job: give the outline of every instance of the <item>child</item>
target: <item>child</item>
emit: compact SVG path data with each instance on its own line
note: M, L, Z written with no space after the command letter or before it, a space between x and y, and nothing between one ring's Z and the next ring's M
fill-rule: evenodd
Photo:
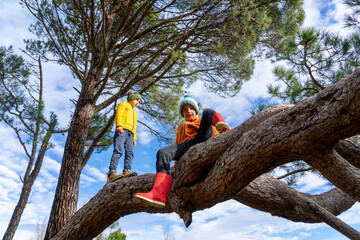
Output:
M202 117L198 117L198 106L195 100L190 95L185 95L180 104L180 110L181 116L185 118L185 121L178 126L176 138L176 144L160 149L157 153L156 170L157 172L153 188L149 193L138 193L135 195L135 199L144 203L157 207L164 207L166 203L166 197L172 182L172 177L169 175L170 171L170 162L173 160L179 160L192 145L206 141L211 137L220 133L230 130L230 127L225 122L220 114L210 109L204 109Z
M107 182L111 182L122 177L126 177L130 175L137 175L136 172L131 172L131 167L134 154L133 153L133 146L136 146L137 137L136 133L137 119L137 114L135 109L139 104L141 102L142 98L140 94L136 92L129 92L127 98L127 102L122 102L118 105L115 116L116 120L116 127L113 144L114 148L110 163L108 175ZM123 153L125 147L125 154L123 174L119 175L116 174L116 169L118 165L119 160Z

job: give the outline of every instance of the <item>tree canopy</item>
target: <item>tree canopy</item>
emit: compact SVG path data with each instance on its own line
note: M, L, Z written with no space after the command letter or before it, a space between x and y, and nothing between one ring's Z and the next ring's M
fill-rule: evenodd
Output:
M144 99L141 110L152 120L168 126L174 124L176 106L183 89L197 79L203 81L209 90L217 92L222 95L234 95L239 91L242 82L249 79L254 67L254 57L260 56L265 49L268 54L283 47L284 42L293 37L304 17L301 0L263 1L242 0L236 1L169 1L155 0L105 1L59 0L55 1L21 0L22 4L33 14L37 21L30 29L38 38L27 42L27 50L40 55L44 59L66 65L71 69L75 80L71 80L79 93L78 98L74 100L75 108L70 124L57 187L45 239L53 237L76 211L80 174L94 150L105 142L114 118L113 114L107 114L130 89L140 92ZM92 118L106 116L98 129L91 124Z

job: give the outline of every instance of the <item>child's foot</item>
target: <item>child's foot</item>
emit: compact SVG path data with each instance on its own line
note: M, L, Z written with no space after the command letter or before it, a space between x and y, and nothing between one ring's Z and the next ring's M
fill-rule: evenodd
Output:
M119 175L115 174L117 173L112 173L110 174L108 173L107 183L112 182L124 176L121 175L123 174Z
M221 122L217 123L215 127L216 129L220 134L230 130L230 127L224 122Z
M216 130L220 133L222 133L230 130L230 127L225 122L223 118L220 113L215 113L212 118L212 125L215 126Z
M137 176L137 172L131 172L130 169L125 169L121 175L122 177L126 177Z

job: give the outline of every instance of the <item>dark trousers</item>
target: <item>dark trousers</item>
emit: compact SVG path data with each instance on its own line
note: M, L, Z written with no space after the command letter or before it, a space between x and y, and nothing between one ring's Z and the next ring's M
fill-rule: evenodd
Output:
M195 144L203 142L207 140L212 137L213 130L212 127L212 118L215 113L216 112L210 109L204 109L198 132L195 138L185 142L168 146L160 149L157 153L156 170L157 172L161 172L169 174L170 166L170 162L173 160L179 160L191 146L194 146Z
M125 149L124 170L127 169L131 169L133 157L134 156L133 149L133 143L134 139L133 134L131 131L124 129L123 133L120 133L116 131L114 137L113 142L113 146L114 148L110 163L109 170L109 171L114 170L116 171L116 169L118 165L119 160L123 154L124 149Z

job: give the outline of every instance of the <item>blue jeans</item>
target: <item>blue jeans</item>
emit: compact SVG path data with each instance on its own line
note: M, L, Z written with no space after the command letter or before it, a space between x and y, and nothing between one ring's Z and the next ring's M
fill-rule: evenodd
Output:
M133 157L134 156L133 149L133 140L134 142L133 134L131 131L124 129L123 133L120 133L116 131L114 137L113 142L113 146L114 148L110 163L109 170L109 171L116 170L119 160L123 154L124 148L125 150L124 166L124 170L127 169L131 169Z

